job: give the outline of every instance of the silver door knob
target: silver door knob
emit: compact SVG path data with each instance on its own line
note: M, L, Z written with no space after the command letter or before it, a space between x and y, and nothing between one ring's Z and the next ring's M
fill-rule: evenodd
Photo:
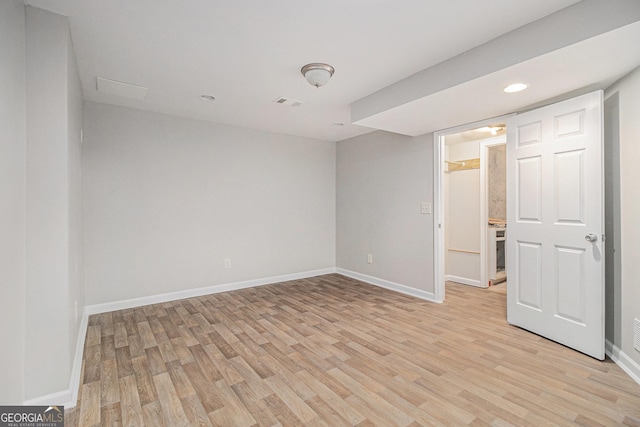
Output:
M597 235L591 233L585 236L585 240L588 242L594 243L598 241Z

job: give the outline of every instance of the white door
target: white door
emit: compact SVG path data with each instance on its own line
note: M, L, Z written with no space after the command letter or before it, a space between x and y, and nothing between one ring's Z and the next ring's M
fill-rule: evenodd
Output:
M603 132L602 127L603 97L602 90L511 117L507 121L507 266L508 270L507 295L507 319L509 323L526 329L601 360L604 358L604 269L603 158Z

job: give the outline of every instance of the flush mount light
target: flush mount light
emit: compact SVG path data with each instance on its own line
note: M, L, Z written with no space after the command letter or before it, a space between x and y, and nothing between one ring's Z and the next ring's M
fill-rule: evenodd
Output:
M335 69L330 65L322 63L311 63L302 67L301 72L302 74L308 82L308 83L317 88L326 84L335 72Z
M216 99L215 96L211 95L208 95L204 94L200 96L200 99L206 101L214 101Z
M332 126L338 126L336 127L344 126L344 123L342 122L336 122L332 123Z
M504 92L509 93L513 93L521 91L526 89L527 85L523 83L514 83L504 88Z

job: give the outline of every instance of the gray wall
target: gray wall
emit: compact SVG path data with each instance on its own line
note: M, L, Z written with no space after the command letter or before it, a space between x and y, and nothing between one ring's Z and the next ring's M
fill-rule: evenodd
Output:
M335 143L255 131L94 103L86 103L83 154L83 176L84 266L87 304L97 304L235 282L335 267ZM224 258L231 258L231 269L224 269Z
M25 9L21 1L8 0L0 2L0 107L0 234L0 273L2 293L0 300L0 340L3 349L0 354L0 404L21 404L24 397L23 372L24 368L25 276L25 209L26 191L25 176L26 172L25 71Z
M433 202L433 134L413 138L380 131L339 142L337 149L337 187L336 266L341 268L428 292L434 292L433 273L433 214L420 214L420 202ZM368 265L366 257L369 253L373 255L373 263Z
M81 275L79 268L81 223L80 218L80 132L82 121L82 95L70 38L67 18L35 8L26 7L26 22L27 165L26 234L26 320L25 397L29 399L68 389L80 318L76 318L75 305L78 300L78 312L83 310Z
M606 231L608 248L607 254L607 338L637 364L640 364L640 352L633 348L633 319L640 319L640 264L637 259L640 249L640 199L638 195L638 179L637 160L640 156L640 128L637 121L640 116L640 68L638 68L605 91L605 133L606 139L605 162L611 166L607 172L607 200L608 214Z
M0 169L3 175L0 181L0 196L3 206L0 212L3 289L1 316L3 352L0 361L3 365L0 392L0 403L21 404L24 400L69 390L69 381L79 327L74 311L76 300L80 313L83 308L83 290L80 266L81 241L80 230L80 131L82 123L82 95L66 18L58 15L11 1L0 4L1 58L0 77L3 87L0 103Z

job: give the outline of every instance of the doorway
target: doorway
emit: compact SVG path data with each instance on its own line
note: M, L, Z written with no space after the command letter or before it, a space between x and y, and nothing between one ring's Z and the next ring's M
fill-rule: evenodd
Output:
M488 247L488 239L494 235L488 228L490 221L498 222L497 226L504 225L506 214L491 216L489 212L489 195L487 189L491 178L487 173L487 166L493 153L489 151L501 145L506 147L505 126L507 115L437 132L434 136L434 198L437 208L435 212L434 230L435 278L435 298L439 303L445 300L445 282L449 280L477 287L488 287L490 278L496 280L494 269L489 267L487 262L498 263L500 255L497 251L489 256Z

